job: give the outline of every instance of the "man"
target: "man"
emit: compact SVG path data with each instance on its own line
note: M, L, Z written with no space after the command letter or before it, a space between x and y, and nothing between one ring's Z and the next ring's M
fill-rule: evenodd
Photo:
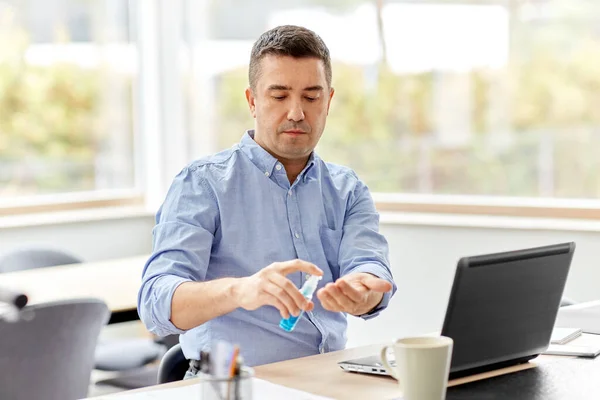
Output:
M367 188L350 169L323 162L313 151L321 136L334 92L329 51L319 36L307 29L294 26L281 26L264 33L253 46L249 68L249 87L245 92L250 111L255 121L255 129L245 133L238 145L210 157L193 162L177 175L158 214L154 235L154 250L145 267L138 301L140 317L150 331L160 336L178 333L185 357L194 360L217 339L238 343L247 364L251 366L342 349L346 342L346 313L370 319L386 307L395 288L389 266L387 241L378 232L378 216ZM322 275L315 301L307 301L298 290L308 275ZM298 315L302 309L306 312L291 333L278 326L281 319Z

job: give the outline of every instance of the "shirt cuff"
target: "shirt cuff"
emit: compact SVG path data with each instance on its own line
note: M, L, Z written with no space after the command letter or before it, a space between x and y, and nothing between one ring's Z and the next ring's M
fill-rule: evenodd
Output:
M358 316L364 320L368 320L377 316L387 307L391 299L397 288L390 273L379 264L363 264L349 271L348 274L353 273L368 273L392 283L392 290L383 294L382 299L378 305L370 311L368 313Z
M171 317L171 307L173 295L178 286L192 280L181 277L169 275L166 275L159 278L154 284L160 286L162 290L153 290L155 304L157 307L153 309L154 311L152 316L154 324L154 326L159 327L159 331L166 332L169 334L182 334L187 331L178 328L170 321ZM167 335L158 335L162 337Z

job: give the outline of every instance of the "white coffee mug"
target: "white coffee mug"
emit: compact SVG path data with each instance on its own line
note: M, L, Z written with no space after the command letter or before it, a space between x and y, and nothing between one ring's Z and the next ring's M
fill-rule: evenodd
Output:
M443 336L435 337L410 337L398 339L392 344L382 348L381 353L382 362L389 374L399 381L404 400L444 400L446 393L453 346L453 339ZM391 366L387 357L389 348L393 349L395 357L395 367Z

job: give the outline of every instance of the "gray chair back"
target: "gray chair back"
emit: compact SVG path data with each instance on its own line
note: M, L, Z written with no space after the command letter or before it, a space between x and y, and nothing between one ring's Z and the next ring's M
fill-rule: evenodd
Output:
M82 260L72 255L62 251L42 248L29 248L16 250L0 256L0 273L26 270L30 269L78 263L82 263Z
M166 352L161 361L159 366L157 380L158 384L182 380L184 378L185 374L189 367L189 362L185 357L179 343L177 343Z
M108 321L110 312L105 302L95 299L79 299L28 306L23 310L22 318L16 322L10 322L0 319L0 400L31 400L35 399L54 400L73 400L87 397L91 373L94 363L94 353L101 329Z

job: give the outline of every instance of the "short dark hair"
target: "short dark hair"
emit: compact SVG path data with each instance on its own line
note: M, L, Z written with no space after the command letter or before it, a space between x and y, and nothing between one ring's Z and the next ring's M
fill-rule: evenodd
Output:
M330 54L329 50L322 39L314 32L306 28L292 25L282 25L274 28L263 33L254 44L251 53L249 68L249 83L251 88L254 89L260 73L260 60L267 55L271 55L290 56L296 58L303 58L312 57L317 58L323 61L325 70L327 85L331 87L332 72Z

